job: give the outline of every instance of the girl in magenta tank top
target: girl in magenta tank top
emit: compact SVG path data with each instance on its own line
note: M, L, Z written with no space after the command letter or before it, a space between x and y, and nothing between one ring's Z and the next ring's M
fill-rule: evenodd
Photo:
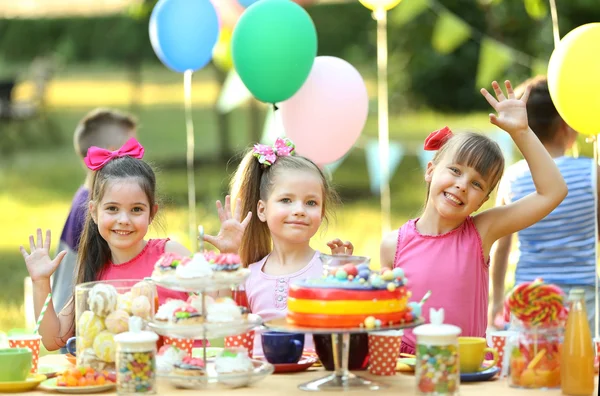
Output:
M75 284L100 280L141 279L151 275L155 262L163 252L172 252L187 256L191 254L183 245L168 239L145 240L146 233L158 209L155 197L156 179L152 168L142 160L144 149L133 137L118 150L111 151L95 147L90 148L84 160L87 166L94 171L90 192L88 212L80 242ZM42 231L37 229L37 242L30 235L30 255L22 245L21 250L34 285L34 309L39 313L50 290L50 278L67 252L60 252L53 261L49 255L51 231L47 231L45 241L42 237ZM50 351L63 347L74 332L75 300L71 298L59 314L54 311L53 304L49 304L39 331L45 347ZM158 293L160 303L169 298L187 299L187 294L174 292L159 287ZM222 228L219 236L231 241L242 237L234 230ZM212 238L211 243L219 242L220 238Z
M433 293L421 309L427 322L429 307L445 309L445 322L459 326L463 336L484 337L487 325L487 316L489 281L489 254L493 243L500 238L530 226L550 213L564 198L567 192L566 184L554 162L528 125L526 107L529 90L517 100L509 81L505 82L506 96L495 80L492 84L496 98L482 88L481 93L498 114L490 114L490 122L506 131L510 135L528 163L536 186L536 192L510 205L489 209L473 215L488 199L501 177L504 169L504 158L498 145L488 137L474 133L453 134L447 127L431 134L425 142L425 150L437 150L425 173L425 178L428 188L425 208L420 218L410 220L399 229L385 236L381 246L381 267L398 267L404 269L414 299L418 301L429 289ZM401 351L414 354L415 338L411 330L405 331Z

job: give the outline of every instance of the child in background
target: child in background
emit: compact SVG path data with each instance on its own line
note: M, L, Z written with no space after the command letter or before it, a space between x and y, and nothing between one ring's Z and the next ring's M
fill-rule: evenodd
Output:
M448 127L427 137L425 148L438 151L428 164L425 176L428 187L425 209L420 218L409 221L399 229L384 237L381 247L381 267L398 267L404 269L414 297L419 298L431 289L432 293L423 310L423 316L428 320L428 307L445 308L445 322L461 327L463 336L484 337L486 332L489 276L489 253L493 243L500 238L536 223L553 210L567 195L567 187L554 162L536 136L528 126L526 107L529 89L517 100L509 81L505 82L507 98L495 80L492 84L497 100L483 88L482 94L498 114L490 114L490 122L509 133L528 163L535 181L536 191L521 200L506 206L493 208L472 216L488 198L503 174L504 162L499 146L485 135L466 133L453 136ZM415 338L411 330L404 333L401 352L415 354Z
M167 239L144 239L150 225L159 210L156 200L156 179L152 168L142 160L144 149L133 137L115 152L95 147L90 148L85 159L86 164L93 172L87 215L83 232L80 242L75 284L103 280L140 279L150 276L159 257L167 251L183 255L190 255L189 250L177 242ZM50 290L50 277L59 265L67 252L61 251L53 261L49 255L51 233L47 231L45 241L39 228L36 241L30 236L30 254L21 245L20 249L33 283L34 310L37 317ZM50 351L64 346L69 337L74 334L74 297L71 298L57 316L53 304L49 304L39 331L45 347ZM187 293L177 292L158 287L159 304L165 303L166 298L187 299Z
M60 312L73 293L74 274L76 267L78 247L87 212L89 192L91 186L93 172L86 167L86 175L84 183L76 192L73 198L70 210L61 235L57 252L65 251L67 252L52 277L53 304L56 310ZM136 122L133 117L115 110L98 108L88 113L78 124L74 133L74 148L77 155L81 158L82 164L89 148L95 146L113 151L120 147L129 139L136 136Z
M322 277L323 268L319 255L310 245L310 241L317 231L337 200L337 196L320 168L309 159L295 155L293 143L287 139L277 139L273 148L258 144L245 155L232 180L232 196L241 199L242 213L254 212L243 236L239 252L242 263L251 269L251 273L245 285L250 310L266 321L286 315L288 290L291 281ZM329 243L334 253L352 254L351 246L336 240ZM263 355L259 334L254 342L256 355ZM314 348L308 337L305 341L305 348Z
M515 284L532 281L538 278L561 287L567 295L572 288L576 287L585 289L586 308L590 329L594 329L595 303L595 205L594 194L600 186L594 179L593 159L584 157L576 158L565 156L565 152L573 146L578 133L568 126L558 113L552 101L545 76L539 76L525 82L516 91L531 86L531 92L527 105L527 114L530 126L552 158L566 181L569 191L563 202L549 214L538 222L518 232L519 256L515 276ZM513 233L498 239L491 255L492 289L492 299L489 309L488 325L500 328L505 324L501 319L504 306L504 285ZM536 190L527 161L522 160L508 168L499 185L496 206L503 206L519 200Z

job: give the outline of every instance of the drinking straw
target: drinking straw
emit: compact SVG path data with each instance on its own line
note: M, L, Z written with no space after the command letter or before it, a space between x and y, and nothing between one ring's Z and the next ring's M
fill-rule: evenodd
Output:
M45 301L41 311L37 320L37 322L34 330L34 334L37 334L47 308L51 299L52 293L49 293Z

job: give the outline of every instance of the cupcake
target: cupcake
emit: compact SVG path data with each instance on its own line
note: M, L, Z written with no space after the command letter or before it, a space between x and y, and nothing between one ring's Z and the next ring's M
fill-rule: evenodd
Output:
M220 254L212 251L204 252L205 257L211 265L211 268L214 272L213 277L218 281L236 281L244 279L249 271L242 268L240 257L236 254Z
M173 373L176 375L194 377L202 377L206 375L205 365L203 360L198 358L193 358L189 356L185 356L180 363L175 363Z
M195 308L198 312L203 313L202 304L202 295L192 295L188 297L187 304L188 304ZM206 309L211 305L213 304L215 300L210 296L205 296L205 309Z
M219 381L230 386L245 386L250 382L254 367L252 361L248 356L247 350L243 348L228 348L223 350L220 356L215 359L215 370L218 375L223 375L223 377L219 378ZM233 374L242 375L235 378L226 378L227 374ZM243 376L242 374L247 374L247 376Z
M190 260L188 257L184 257L178 254L172 253L163 253L154 266L154 270L152 274L152 278L159 278L167 276L173 276L175 273L175 269L182 263L184 263Z
M226 297L224 298L219 298L207 307L207 322L220 323L233 322L240 321L247 318L248 312L246 308L238 306L231 298Z
M156 321L163 322L168 322L173 319L174 311L178 308L182 307L186 304L183 300L171 299L167 299L165 303L159 306L158 310L154 318Z
M184 279L195 279L208 278L212 277L213 271L211 268L211 266L205 258L203 254L197 253L192 257L192 259L184 263L182 263L176 267L175 272L177 278Z
M171 372L176 364L181 363L186 356L186 352L180 349L173 345L163 345L158 352L156 358L156 368L157 372L167 374Z
M175 309L173 312L172 320L175 324L182 325L200 324L204 322L204 319L200 312L190 305L186 304L185 305Z

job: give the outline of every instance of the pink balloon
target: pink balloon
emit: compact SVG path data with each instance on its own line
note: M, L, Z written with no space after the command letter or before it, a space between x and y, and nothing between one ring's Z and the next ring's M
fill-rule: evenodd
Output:
M316 58L310 73L305 83L295 95L283 102L279 106L286 135L296 144L297 153L310 159L319 165L323 165L334 162L344 156L352 147L360 135L365 125L368 114L368 93L363 79L358 71L349 63L339 58L327 56L321 56Z
M211 2L215 8L220 21L222 26L233 28L237 22L237 21L245 9L235 0L211 0Z

